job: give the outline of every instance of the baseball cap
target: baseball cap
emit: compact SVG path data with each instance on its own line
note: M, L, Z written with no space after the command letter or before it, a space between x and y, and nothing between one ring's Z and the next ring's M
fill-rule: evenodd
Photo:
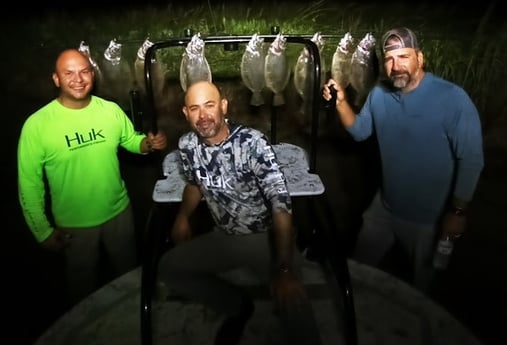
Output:
M400 27L389 30L385 33L382 38L382 48L384 53L395 49L406 48L411 48L418 49L418 44L416 36L413 31L405 27Z

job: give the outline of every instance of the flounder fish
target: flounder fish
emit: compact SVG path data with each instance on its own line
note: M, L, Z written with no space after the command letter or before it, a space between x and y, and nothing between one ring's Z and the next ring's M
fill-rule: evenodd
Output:
M109 99L116 101L123 109L128 109L130 105L130 99L129 92L133 85L133 79L131 67L122 57L122 44L113 39L105 50L100 64L100 68L102 72L102 81L98 88L97 94Z
M145 56L147 51L153 44L148 37L146 38L143 43L138 49L134 66L135 75L137 86L144 94L145 92L146 85L145 80ZM155 95L157 95L161 93L165 83L165 69L163 65L158 61L153 54L151 61L151 65L150 76L152 85L152 89Z
M94 70L95 76L95 81L99 83L102 77L100 68L97 62L92 57L89 45L86 44L85 41L81 41L78 50L84 54L88 59Z
M266 86L274 93L273 102L273 106L279 106L285 104L283 92L287 85L290 77L289 67L286 55L286 37L279 33L271 44L265 59L265 67L264 71Z
M254 106L259 106L265 103L262 93L262 91L266 85L264 73L266 55L264 49L264 39L257 34L254 34L247 45L244 54L243 52L240 68L242 81L245 85L252 93L250 104Z
M111 40L109 45L104 52L104 57L111 65L116 66L120 64L121 60L122 48L122 44L118 42L117 41L115 37L113 40Z
M371 33L367 33L358 44L351 58L349 83L355 92L355 98L354 103L357 107L361 107L364 103L369 92L376 82L378 78L379 72L378 58L375 50L376 46L376 39Z
M301 111L302 113L306 113L309 111L308 106L311 105L312 101L314 81L314 71L315 67L314 60L307 47L304 47L299 55L294 68L294 85L297 92L303 101L303 107ZM325 81L326 70L323 52L325 41L320 33L316 32L311 39L318 47L320 60L320 83L321 87Z
M327 71L327 63L324 55L323 52L325 45L326 42L320 32L316 32L318 33L315 33L311 40L315 43L317 47L319 52L320 62L320 82L321 86L325 83L325 79Z
M204 53L205 43L199 33L193 35L184 52L180 66L180 84L184 92L192 83L199 81L212 81L212 75L210 67Z
M349 80L350 64L352 55L354 51L354 47L353 46L354 42L352 35L348 32L344 34L344 35L337 46L332 58L331 69L331 76L344 90L349 84Z

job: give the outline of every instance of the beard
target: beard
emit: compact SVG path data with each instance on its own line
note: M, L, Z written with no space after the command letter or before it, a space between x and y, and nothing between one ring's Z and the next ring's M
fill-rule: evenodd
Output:
M212 138L218 134L219 130L219 129L217 125L214 121L199 121L196 125L195 129L201 137L205 139Z
M411 78L409 74L404 72L400 72L396 73L393 73L389 78L394 88L401 89L405 88L410 82Z

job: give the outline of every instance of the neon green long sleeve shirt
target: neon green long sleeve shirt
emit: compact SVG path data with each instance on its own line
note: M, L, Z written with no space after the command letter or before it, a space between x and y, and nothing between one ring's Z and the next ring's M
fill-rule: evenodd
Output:
M124 210L129 205L129 198L124 181L121 176L117 153L119 145L134 153L141 153L141 141L146 135L136 132L131 121L117 104L92 95L91 103L83 109L70 109L63 106L55 99L30 116L24 123L18 143L18 181L19 199L25 219L37 241L42 242L51 234L52 228L45 212L45 188L43 176L46 172L51 200L51 208L56 226L77 228L96 226L109 220Z

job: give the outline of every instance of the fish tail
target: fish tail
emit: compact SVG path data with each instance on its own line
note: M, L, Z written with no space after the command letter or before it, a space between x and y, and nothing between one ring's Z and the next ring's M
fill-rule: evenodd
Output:
M259 92L254 92L252 95L250 104L254 106L260 106L264 104L265 103L262 94Z
M273 101L273 105L276 106L284 105L285 104L285 100L283 94L284 93L275 93L274 96Z

